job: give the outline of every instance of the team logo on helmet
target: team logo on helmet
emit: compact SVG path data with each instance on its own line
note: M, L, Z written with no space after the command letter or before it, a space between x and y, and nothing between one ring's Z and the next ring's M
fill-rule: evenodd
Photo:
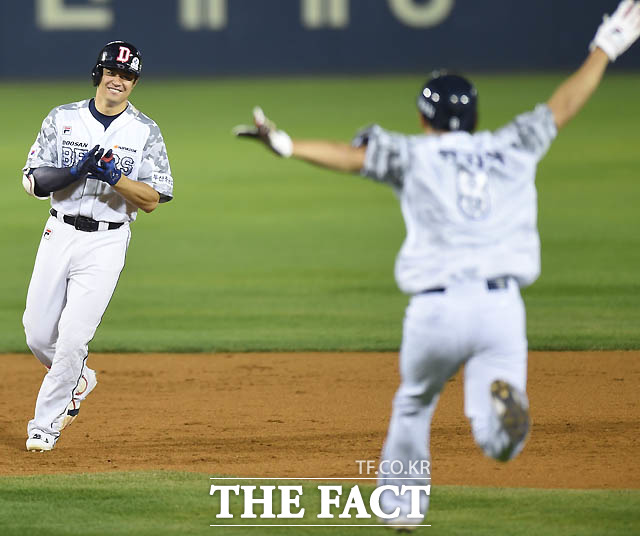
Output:
M131 50L128 48L124 46L120 46L118 55L116 59L118 62L122 62L124 63L128 62L131 55Z
M102 71L104 68L124 70L133 74L137 77L140 76L143 66L141 54L139 50L133 45L124 41L113 41L106 44L100 52L92 71L92 78L94 86L98 86L102 77Z

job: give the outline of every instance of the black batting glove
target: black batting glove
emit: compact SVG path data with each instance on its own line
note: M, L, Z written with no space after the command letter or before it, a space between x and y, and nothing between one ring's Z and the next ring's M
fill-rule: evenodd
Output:
M111 148L99 161L97 165L92 168L90 172L89 178L93 178L107 183L113 186L120 180L122 173L116 166Z
M97 165L104 152L99 145L97 145L85 153L79 162L70 168L70 172L73 177L77 179L84 179Z

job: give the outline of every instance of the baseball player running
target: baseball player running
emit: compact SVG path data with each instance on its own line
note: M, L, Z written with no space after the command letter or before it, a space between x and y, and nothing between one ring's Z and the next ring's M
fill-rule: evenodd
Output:
M236 135L260 140L279 156L298 158L326 168L357 173L391 186L399 199L408 234L396 260L395 276L400 289L411 296L405 315L400 360L401 384L394 398L391 420L381 458L379 486L425 485L429 466L415 462L429 459L429 435L431 419L444 384L464 364L465 413L470 421L474 439L487 455L503 462L514 458L522 449L529 430L528 402L526 395L527 348L525 312L519 289L536 281L540 270L535 179L536 167L561 128L575 116L597 88L608 64L627 50L640 34L640 1L623 0L610 18L605 18L591 44L589 56L579 69L555 90L550 99L496 131L475 133L477 98L476 88L464 78L440 72L434 75L420 91L417 102L424 134L413 136L400 135L373 125L358 134L351 145L326 141L292 140L286 132L277 129L258 108L254 110L255 127L235 127ZM419 504L411 504L409 493L396 495L391 489L382 490L381 504L388 517L382 521L399 530L411 530L424 520L429 498L423 493ZM403 474L415 466L419 473Z
M50 216L45 225L28 291L23 321L27 343L32 352L49 370L44 378L37 398L34 417L28 424L27 451L47 451L53 449L63 429L75 419L82 402L96 386L96 373L86 365L89 343L92 339L115 289L122 268L130 238L130 223L135 220L138 208L148 213L173 197L173 182L165 145L159 127L127 101L142 72L142 55L131 43L116 41L107 44L100 52L92 72L93 83L96 88L95 98L56 107L48 114L30 151L23 172L23 185L28 194L39 199L51 199Z

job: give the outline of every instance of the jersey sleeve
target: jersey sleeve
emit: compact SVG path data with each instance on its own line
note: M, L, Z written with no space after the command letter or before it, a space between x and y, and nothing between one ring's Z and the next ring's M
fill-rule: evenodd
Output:
M59 163L57 145L57 140L58 134L56 120L56 110L54 109L49 113L45 119L33 145L31 146L23 172L27 172L30 168L47 167L59 167Z
M527 112L517 116L512 122L496 132L496 135L504 140L512 149L526 153L533 157L537 161L543 158L557 134L557 129L552 112L546 104L538 104L533 111Z
M138 180L148 184L160 194L160 202L167 202L173 199L173 181L167 152L163 137L159 128L154 122L150 127L150 132L143 150L143 154L141 166L138 176Z
M367 147L364 165L361 174L374 180L392 185L396 188L402 188L405 172L409 165L410 157L408 137L387 131L376 124L359 132L352 141L352 145L357 147L366 145Z

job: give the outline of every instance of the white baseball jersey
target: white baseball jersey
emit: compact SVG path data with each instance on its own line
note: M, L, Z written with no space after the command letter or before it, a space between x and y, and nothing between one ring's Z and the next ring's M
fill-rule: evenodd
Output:
M91 389L96 386L95 372L87 367L88 346L93 337L112 296L123 268L130 237L130 222L136 219L137 207L122 197L112 186L100 180L87 178L77 181L50 195L51 204L58 214L47 218L29 287L23 321L27 343L34 355L50 369L43 381L37 398L34 417L28 424L28 433L46 437L53 444L66 424L77 415L80 403L90 390L79 395L81 378L93 378ZM67 168L77 163L88 150L99 144L104 150L113 150L116 166L131 180L147 183L159 193L161 203L173 198L173 181L163 138L156 124L130 104L107 128L91 114L88 100L56 107L47 116L29 154L25 169L44 167ZM101 222L97 231L90 232L65 222L63 215L82 216ZM22 180L28 193L34 193L31 182ZM103 222L122 223L112 227Z
M378 126L370 127L354 140L354 144L362 144L364 136L369 138L363 175L392 185L400 200L407 231L406 239L397 257L395 271L397 283L402 291L412 294L434 287L447 287L455 283L508 275L516 278L521 286L529 285L538 277L540 269L540 247L537 229L537 195L535 185L536 165L546 152L557 133L551 110L545 105L538 105L534 111L523 114L496 132L481 132L474 134L455 132L438 135L407 136L386 131Z
M170 201L173 196L173 181L164 140L157 124L129 103L127 108L107 129L91 115L88 99L54 108L43 121L41 130L29 153L25 168L52 167L60 168L73 166L81 159L84 153L98 144L106 150L112 149L117 166L127 178L148 184L160 194L160 202ZM80 215L100 221L117 222L130 222L136 219L137 207L123 198L107 182L89 178L75 182L63 189L51 194L51 206L59 212L73 216Z

